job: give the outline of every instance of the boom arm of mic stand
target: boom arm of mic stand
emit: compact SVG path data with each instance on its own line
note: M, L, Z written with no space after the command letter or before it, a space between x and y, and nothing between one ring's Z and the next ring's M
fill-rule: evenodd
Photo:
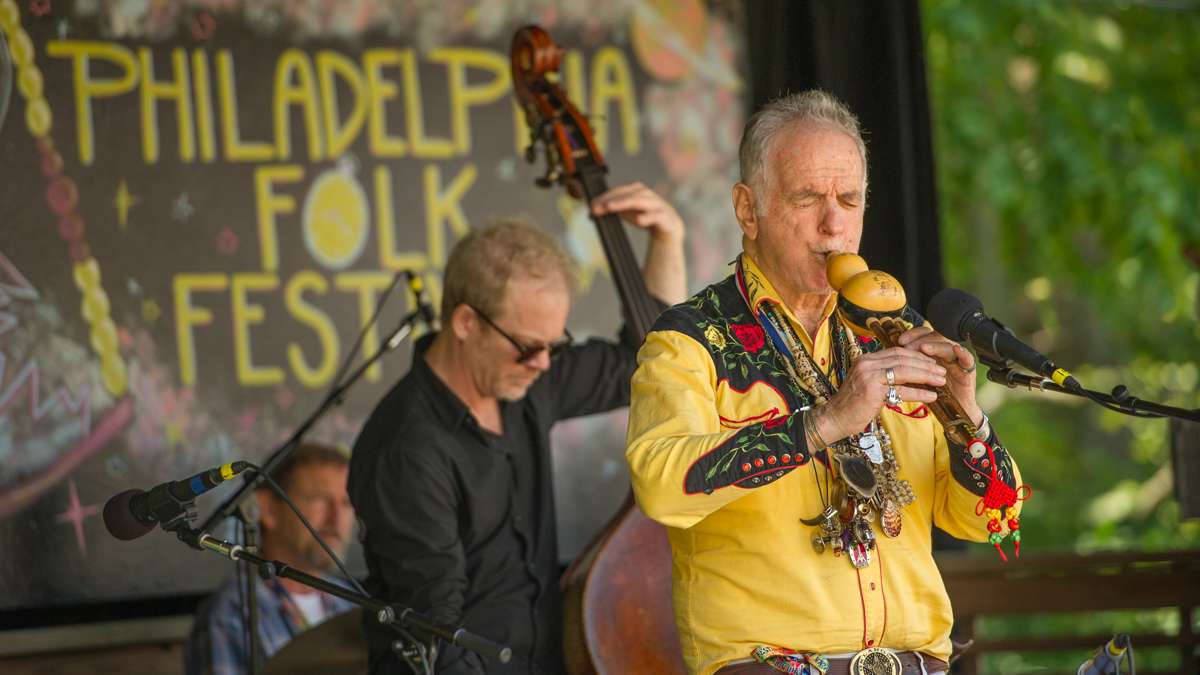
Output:
M1190 410L1158 404L1133 397L1118 399L1109 394L1086 389L1076 391L1067 389L1046 378L1016 372L1009 368L989 365L986 379L1011 388L1025 387L1032 391L1048 391L1076 396L1106 403L1125 411L1139 413L1150 413L1157 416L1176 418L1200 423L1200 410Z
M416 321L422 318L422 308L418 309L404 317L399 325L383 343L379 349L348 377L344 383L334 388L313 413L309 415L289 438L273 452L253 479L246 480L235 492L213 511L197 529L202 532L210 531L221 521L232 516L246 496L261 482L261 472L270 473L284 461L301 439L331 407L340 403L346 391L355 384L365 371L385 354L397 348L411 332Z
M512 649L460 627L440 624L408 607L388 604L294 569L279 561L265 559L251 553L242 546L222 540L197 530L182 529L176 533L180 539L194 548L213 551L234 561L245 561L274 575L286 578L344 599L374 613L379 622L393 627L409 629L429 638L437 638L471 651L497 663L508 663L512 657Z

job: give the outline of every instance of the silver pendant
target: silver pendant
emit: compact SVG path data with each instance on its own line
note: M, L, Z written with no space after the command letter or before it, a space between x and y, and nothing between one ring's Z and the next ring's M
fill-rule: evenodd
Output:
M815 527L819 526L825 528L836 518L836 510L831 506L826 506L822 512L813 518L801 518L800 522L805 525Z
M832 550L835 556L839 555L844 547L843 537L844 531L835 521L822 527L821 532L812 536L812 546L817 554L821 554L828 548Z
M882 448L878 438L874 433L869 432L861 435L858 441L858 445L864 452L869 460L876 465L882 464L883 460Z
M855 568L862 569L868 567L871 562L870 551L876 547L875 535L871 527L870 508L865 504L860 503L855 506L853 519L847 524L842 533L842 545L851 563Z
M831 506L826 506L824 510L814 518L808 519L801 519L801 523L813 527L819 527L820 531L813 534L811 541L814 549L818 554L823 553L827 547L833 549L836 554L840 549L840 544L842 528L837 515L837 511Z
M851 541L845 548L851 563L856 569L863 569L869 566L871 561L870 554L868 547L863 543Z

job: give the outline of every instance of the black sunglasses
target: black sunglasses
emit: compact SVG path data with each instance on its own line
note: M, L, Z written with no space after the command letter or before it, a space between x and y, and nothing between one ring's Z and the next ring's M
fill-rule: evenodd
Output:
M520 363L528 363L538 356L543 351L548 351L551 359L571 345L573 337L569 331L564 328L564 336L550 344L543 344L532 346L526 346L513 337L498 325L488 315L472 305L467 305L489 325L505 338L517 349L518 353L516 361Z

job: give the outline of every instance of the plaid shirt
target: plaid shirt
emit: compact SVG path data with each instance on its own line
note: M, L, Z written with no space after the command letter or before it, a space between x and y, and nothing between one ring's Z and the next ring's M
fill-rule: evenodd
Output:
M235 577L227 581L199 606L196 619L184 650L184 662L186 675L239 675L249 672L248 663L249 651L246 644L244 608L242 602L244 584ZM308 628L289 594L277 581L265 582L256 583L258 607L258 633L261 659L269 658L296 636ZM336 596L322 594L322 604L325 610L324 620L351 609L353 604ZM336 579L327 579L335 583L341 583Z

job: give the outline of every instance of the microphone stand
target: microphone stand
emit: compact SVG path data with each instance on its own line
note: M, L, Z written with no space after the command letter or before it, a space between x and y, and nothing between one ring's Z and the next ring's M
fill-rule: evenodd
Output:
M262 661L264 657L261 653L258 626L259 613L258 609L257 586L254 576L246 569L239 565L239 569L245 572L242 591L245 595L245 604L242 609L246 612L244 637L247 641L246 645L251 675L258 673ZM248 516L243 503L237 512L242 529L242 538L244 546L250 550L257 550L258 542L258 523ZM184 521L179 521L179 528L185 527Z
M1014 372L1010 362L986 356L981 350L977 355L982 363L988 367L987 379L1010 388L1024 387L1032 391L1049 391L1081 397L1097 402L1111 410L1141 417L1167 417L1200 423L1200 410L1190 410L1146 401L1130 395L1124 385L1115 386L1110 394L1081 388L1077 391L1065 388L1050 380L1043 377Z
M242 531L251 536L253 526L241 507L247 496L255 490L262 481L262 474L272 472L288 457L308 431L333 407L342 403L346 392L365 372L368 368L386 354L395 349L410 335L416 322L423 319L427 321L431 311L417 297L416 309L403 318L398 326L376 352L347 377L345 381L332 388L316 409L310 414L284 443L276 449L252 479L246 479L236 491L213 511L197 530L203 533L212 530L216 525L227 518L234 517L242 526ZM247 574L247 603L249 614L246 621L250 656L249 672L254 675L258 672L257 600L253 575ZM250 545L254 543L248 538L245 544Z
M474 652L487 659L504 664L511 661L512 648L498 644L463 627L440 624L406 606L389 604L299 571L280 561L264 559L247 550L245 546L218 539L198 529L188 528L181 518L171 529L181 541L196 549L213 551L236 562L244 562L257 567L265 578L276 576L286 578L351 602L373 613L378 622L393 628L415 645L424 657L424 646L412 639L407 630L415 631L431 641L439 639ZM432 659L423 659L424 670L431 675L433 666ZM404 651L408 648L402 642L398 641L392 644L394 651ZM409 664L416 667L410 659Z
M346 391L350 389L369 367L387 353L395 349L409 336L416 321L424 317L424 310L419 308L405 317L379 350L358 367L344 382L331 390L318 406L280 447L276 449L262 466L260 472L271 473L284 461L306 433L320 420L329 409L343 402ZM202 531L210 530L222 520L235 515L238 506L252 490L256 488L262 479L257 473L254 478L246 480L240 488L213 511L198 529Z

